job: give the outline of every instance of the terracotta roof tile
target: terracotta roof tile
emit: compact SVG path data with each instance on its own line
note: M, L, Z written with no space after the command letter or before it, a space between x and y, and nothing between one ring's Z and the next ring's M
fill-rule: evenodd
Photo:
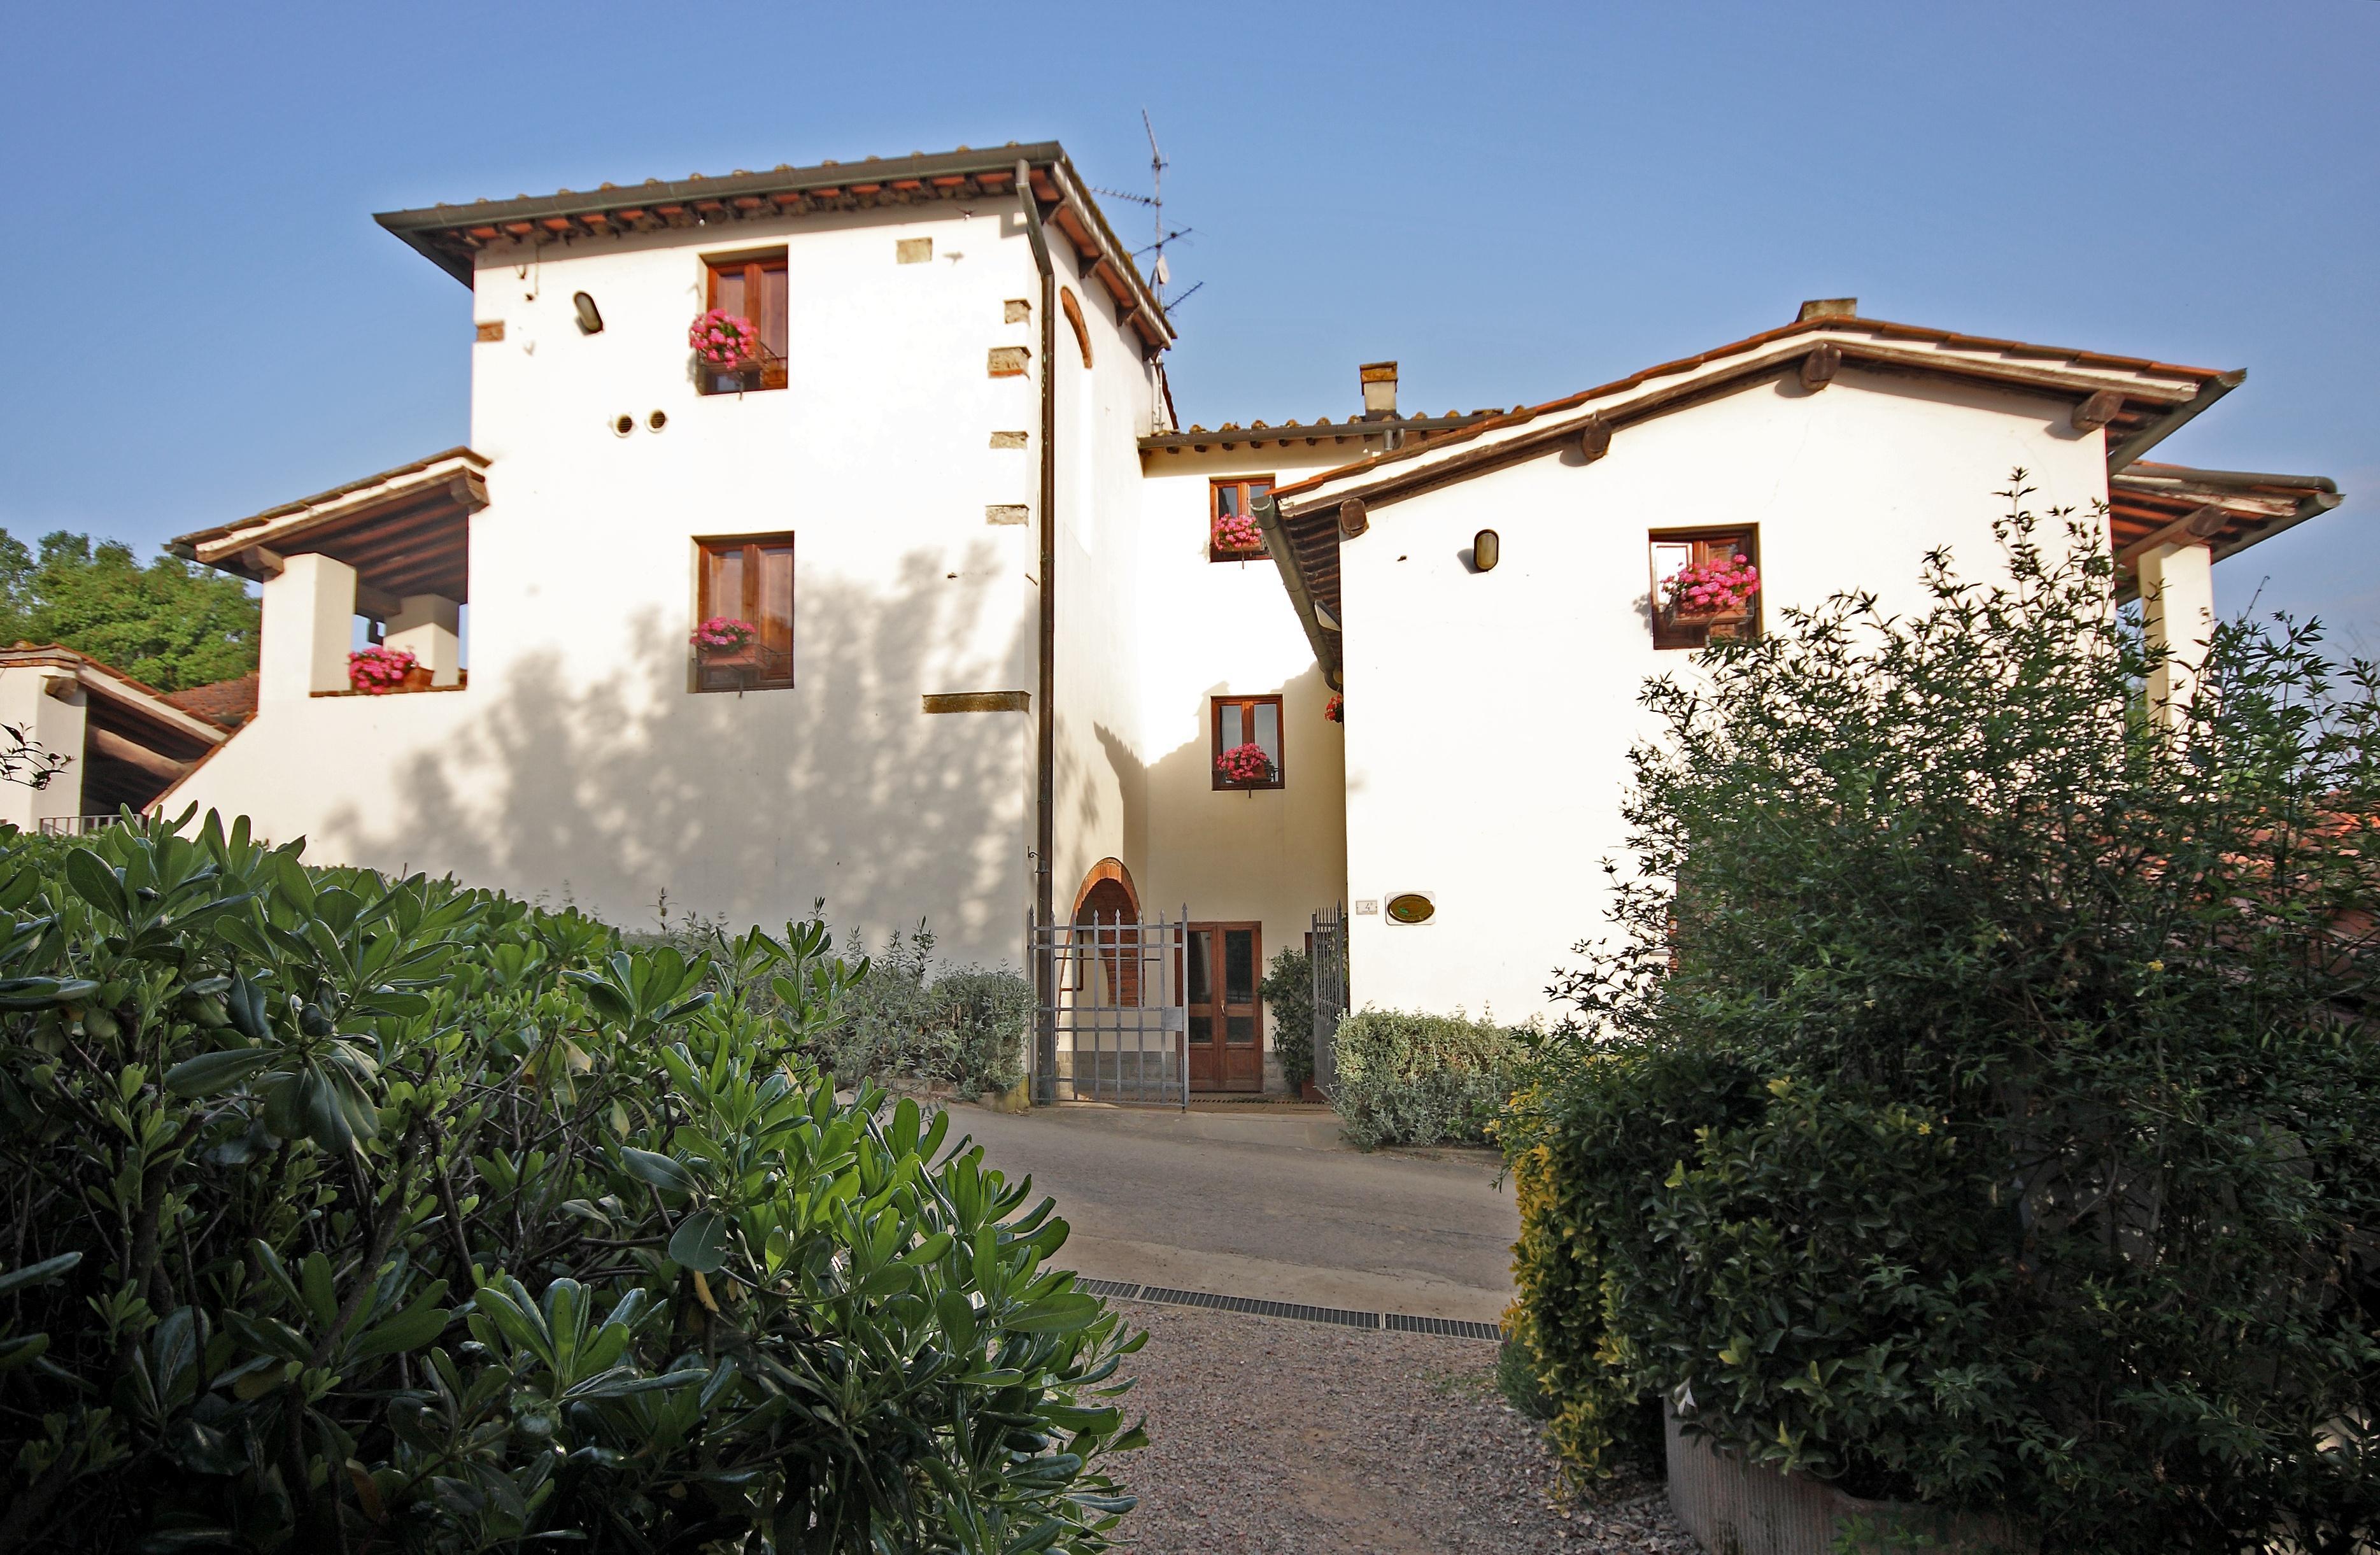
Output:
M227 729L235 729L254 715L258 705L259 677L254 671L244 675L165 694L162 699L173 706Z

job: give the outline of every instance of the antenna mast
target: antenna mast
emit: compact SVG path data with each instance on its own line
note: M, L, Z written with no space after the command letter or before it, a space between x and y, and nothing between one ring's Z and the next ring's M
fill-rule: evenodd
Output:
M1171 164L1162 154L1148 110L1142 109L1144 128L1150 147L1151 192L1148 195L1094 186L1095 193L1144 204L1152 211L1152 242L1134 254L1134 258L1152 252L1156 255L1147 276L1161 310L1171 307L1165 294L1172 278L1164 249L1168 242L1191 235L1191 228L1170 230L1165 226L1162 211L1162 175Z
M1168 164L1159 147L1148 110L1144 107L1142 111L1145 130L1151 151L1152 196L1149 202L1152 210L1154 249L1157 256L1152 268L1153 283L1157 288L1159 304L1163 307L1163 288L1171 279L1164 257L1165 232L1162 216L1162 175Z

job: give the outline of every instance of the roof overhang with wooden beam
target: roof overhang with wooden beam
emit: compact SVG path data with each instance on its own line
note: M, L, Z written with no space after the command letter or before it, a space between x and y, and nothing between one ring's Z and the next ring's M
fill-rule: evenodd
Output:
M75 759L84 814L113 814L120 805L140 810L229 738L228 730L167 702L164 693L79 651L53 644L0 650L0 671L44 671L46 695L81 703L85 713L83 749L59 752Z
M487 505L486 457L468 448L457 448L222 526L180 536L166 546L171 553L261 582L277 574L290 554L320 553L346 563L358 573L358 611L384 618L407 595L439 595L462 602L468 601L468 525L470 515Z
M2171 543L2204 543L2218 561L2339 504L2342 499L2335 482L2328 478L2216 470L2139 460L2109 479L2109 516L2119 599L2136 595L2138 559L2154 546Z
M1848 369L1873 375L1946 377L2069 401L2068 421L2078 433L2105 429L2109 469L2119 471L2245 379L2245 372L2189 367L2102 353L1963 334L1831 311L1810 312L1795 322L1542 405L1526 407L1391 451L1378 453L1274 490L1278 516L1306 597L1318 607L1308 631L1319 661L1336 663L1335 623L1341 618L1337 546L1369 527L1371 511L1530 459L1568 452L1597 460L1628 427L1736 393L1761 382L1792 376L1805 394L1822 392Z
M1023 160L1045 221L1067 238L1086 272L1109 293L1120 322L1129 324L1151 354L1172 345L1176 335L1156 298L1057 141L993 148L775 169L577 191L380 213L377 222L468 286L481 254L508 259L521 248L613 241L631 233L722 228L827 213L905 209L949 201L1014 198L1017 164Z

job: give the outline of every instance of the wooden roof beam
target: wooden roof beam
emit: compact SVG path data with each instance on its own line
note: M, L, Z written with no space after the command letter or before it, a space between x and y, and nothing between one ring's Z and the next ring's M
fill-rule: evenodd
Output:
M2070 424L2076 432L2086 433L2107 426L2117 419L2125 409L2124 395L2115 389L2101 389L2091 394L2075 407L2070 417Z
M2124 547L2115 557L2117 566L2131 566L2147 551L2162 545L2199 543L2211 543L2232 516L2217 504L2208 503Z

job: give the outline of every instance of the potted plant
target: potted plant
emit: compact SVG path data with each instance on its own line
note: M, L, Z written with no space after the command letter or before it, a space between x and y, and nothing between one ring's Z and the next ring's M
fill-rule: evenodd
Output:
M1334 694L1327 701L1324 714L1327 721L1344 725L1344 701L1343 695Z
M698 657L706 663L722 665L752 662L758 639L758 628L752 624L740 618L715 616L704 621L694 629L689 639Z
M1256 553L1263 549L1264 541L1261 530L1252 517L1243 514L1222 513L1214 517L1210 537L1213 547L1218 553Z
M426 686L429 673L419 665L416 655L407 650L374 645L348 654L348 674L352 690L365 695L382 695L401 690L420 688L416 680Z
M1272 782L1275 769L1271 759L1260 745L1251 742L1230 748L1217 759L1216 771L1226 784L1233 786L1253 787Z
M700 362L706 367L725 371L739 371L759 364L760 344L757 328L749 319L721 309L711 309L698 316L689 328L689 344Z
M1714 636L1726 635L1751 618L1751 602L1760 588L1759 575L1745 553L1739 553L1706 558L1681 568L1665 582L1666 608L1672 621L1679 626L1712 627Z

